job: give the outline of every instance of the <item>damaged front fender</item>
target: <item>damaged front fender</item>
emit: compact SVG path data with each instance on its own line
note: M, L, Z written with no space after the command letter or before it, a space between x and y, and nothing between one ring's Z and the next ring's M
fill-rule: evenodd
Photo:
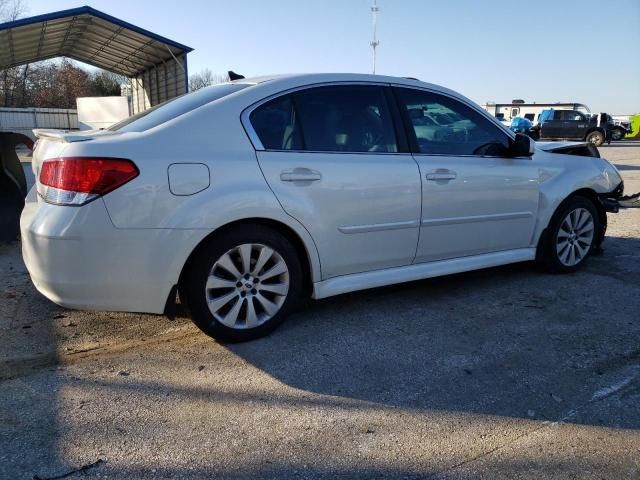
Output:
M536 145L540 149L550 153L554 153L587 157L601 158L597 147L589 142L537 142Z

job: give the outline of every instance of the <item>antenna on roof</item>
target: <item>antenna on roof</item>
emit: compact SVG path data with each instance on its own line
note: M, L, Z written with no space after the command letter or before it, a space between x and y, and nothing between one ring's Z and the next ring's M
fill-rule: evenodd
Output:
M371 8L373 20L373 27L372 40L370 43L372 50L372 63L373 67L372 69L374 75L376 72L376 49L380 42L377 39L377 12L380 10L377 6L377 0L373 0L373 4Z
M246 78L244 76L236 73L232 71L228 71L228 76L230 81L233 81L242 79Z

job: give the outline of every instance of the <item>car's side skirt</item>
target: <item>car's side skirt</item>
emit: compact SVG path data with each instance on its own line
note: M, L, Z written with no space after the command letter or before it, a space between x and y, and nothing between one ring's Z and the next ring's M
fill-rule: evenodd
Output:
M463 257L426 263L416 264L406 266L339 276L322 281L314 283L314 289L313 298L319 299L354 291L429 278L513 263L535 260L536 248L522 248L517 249Z

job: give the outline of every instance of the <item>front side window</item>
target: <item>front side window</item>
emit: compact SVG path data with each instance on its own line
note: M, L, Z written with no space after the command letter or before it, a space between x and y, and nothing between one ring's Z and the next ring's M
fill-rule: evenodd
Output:
M552 121L554 118L553 113L554 115L554 110L545 110L540 114L539 119L540 122Z
M416 137L418 152L427 154L504 156L509 145L509 137L490 121L478 112L457 100L435 93L419 90L403 88L397 88L400 108L405 110ZM428 118L434 120L434 124L425 125L422 118Z
M333 86L311 88L295 92L268 102L255 109L250 116L250 121L264 148L270 150L302 150L320 152L397 152L397 143L391 117L382 86L337 85ZM424 122L434 122L430 118Z

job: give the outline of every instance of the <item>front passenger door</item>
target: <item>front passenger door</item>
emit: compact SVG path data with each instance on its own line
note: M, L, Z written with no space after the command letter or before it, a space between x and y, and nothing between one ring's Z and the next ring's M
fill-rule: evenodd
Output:
M395 87L397 96L415 152L414 156L419 165L422 184L422 209L420 238L415 262L426 262L528 247L531 242L538 205L538 170L531 158L507 158L505 154L509 144L509 138L500 128L478 111L456 99L442 94L421 89ZM420 115L441 119L439 129L427 136L424 132Z
M561 138L563 135L563 126L560 111L552 110L547 114L547 117L544 121L540 122L540 138Z

